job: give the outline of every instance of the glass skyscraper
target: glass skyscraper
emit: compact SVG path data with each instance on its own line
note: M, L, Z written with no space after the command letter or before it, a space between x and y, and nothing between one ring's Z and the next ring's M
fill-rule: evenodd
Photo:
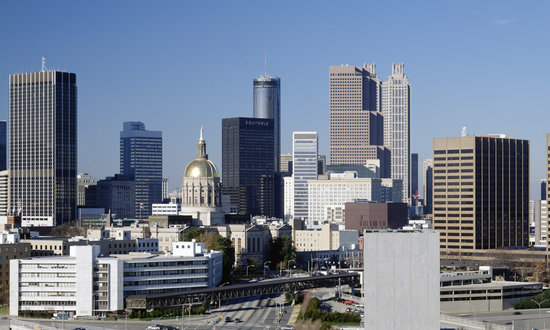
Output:
M318 169L318 137L317 132L293 132L293 173L294 195L294 219L308 220L308 180L316 180ZM305 221L308 226L313 225Z
M135 216L144 217L151 215L152 207L152 203L160 203L162 200L162 131L147 131L143 122L136 122L123 122L123 129L120 133L120 170L121 174L125 174L135 181Z
M222 119L222 194L231 196L231 204L237 207L239 213L272 216L274 214L262 214L262 204L265 210L274 210L267 205L276 205L272 199L276 196L267 189L274 184L269 184L269 180L277 180L273 177L274 173L273 153L274 149L274 120L240 117ZM262 196L270 200L261 200ZM264 184L262 195L262 179Z
M274 168L275 172L280 172L280 155L281 151L280 146L280 122L281 118L280 101L280 78L267 76L261 76L261 77L253 81L253 118L273 119L274 131Z
M21 210L22 226L55 226L75 219L76 212L77 142L77 97L76 74L56 71L44 71L39 72L10 75L9 107L10 139L10 164L9 168L10 184L10 194L9 211Z

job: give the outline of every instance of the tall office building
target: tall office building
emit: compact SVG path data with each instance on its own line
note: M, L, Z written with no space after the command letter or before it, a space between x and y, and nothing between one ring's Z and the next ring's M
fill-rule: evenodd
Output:
M411 187L409 195L411 199L412 199L415 194L418 195L418 154L416 153L411 153L411 172L410 176L411 180L411 184L410 187Z
M0 171L3 171L7 169L7 121L3 120L1 121L0 122Z
M391 178L403 180L403 196L410 196L410 144L410 85L407 77L404 73L404 64L392 64L392 74L381 84L382 96L382 112L384 116L384 145L391 149Z
M237 207L239 213L254 215L261 215L261 205L275 205L270 201L261 201L262 196L261 185L263 175L273 176L274 172L274 119L235 117L222 119L222 177L223 181L222 194L230 196L231 203ZM269 194L264 190L263 197L268 198L275 197L275 194ZM268 216L274 216L270 214L262 214Z
M263 119L273 119L274 131L274 171L279 173L280 169L280 123L281 119L280 98L280 78L265 75L253 80L253 117Z
M123 122L123 129L120 133L120 172L129 176L131 180L135 180L135 215L141 218L146 217L152 214L152 204L162 202L162 132L158 131L147 131L143 122L136 122Z
M433 159L426 159L423 164L423 186L424 208L424 214L432 214L433 192Z
M54 226L76 219L77 133L77 96L76 73L44 71L39 72L10 75L9 108L10 160L9 172L10 180L10 210L21 210L23 226Z
M375 159L378 147L384 144L384 139L383 131L385 119L381 112L380 81L376 73L374 63L361 67L345 65L345 66L329 66L329 156L331 165L348 164L355 164L364 165L368 159Z
M9 171L7 170L3 170L5 171L0 171L0 215L8 215L8 192L9 184L8 186L9 180Z
M107 177L103 180L98 180L96 185L97 189L97 207L104 208L105 212L111 214L118 219L129 218L131 219L136 217L135 200L135 181L131 179L129 175L120 174L116 174L112 177Z
M547 184L545 179L541 179L540 186L540 196L541 200L546 200L546 190Z
M294 199L293 208L294 206L294 218L305 220L307 225L311 226L312 224L308 222L308 180L316 180L318 169L318 137L317 132L293 132L293 177Z
M448 252L453 250L471 251L475 249L492 249L504 247L527 246L529 242L529 141L516 139L503 135L492 135L488 136L468 136L452 138L434 138L433 143L434 169L433 184L434 190L433 209L434 229L441 233L440 244L442 251Z

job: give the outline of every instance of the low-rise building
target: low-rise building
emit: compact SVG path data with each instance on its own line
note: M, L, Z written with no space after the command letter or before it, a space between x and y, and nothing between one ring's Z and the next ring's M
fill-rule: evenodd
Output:
M21 243L19 239L19 234L5 231L0 234L0 304L4 305L9 302L9 291L10 269L9 264L10 260L20 258L26 258L31 256L31 245L27 243Z
M126 255L101 256L99 246L72 246L68 256L54 256L17 259L10 261L10 315L16 316L21 312L30 311L65 312L72 316L104 315L108 312L124 310L124 298L130 295L172 293L198 288L215 287L222 279L222 252L206 250L203 243L192 242L174 242L173 254L147 253L133 253Z
M367 229L369 230L376 229L399 229L408 224L407 209L407 203L388 203L366 202L350 202L345 204L345 228L349 230L358 230L362 232Z
M297 252L308 251L315 251L338 250L342 247L350 248L356 244L358 247L359 239L359 232L356 230L342 230L338 225L326 223L321 225L321 229L293 230L293 238Z

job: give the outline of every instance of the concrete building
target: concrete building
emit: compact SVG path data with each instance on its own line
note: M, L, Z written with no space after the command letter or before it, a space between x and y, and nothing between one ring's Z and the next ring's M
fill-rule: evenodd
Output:
M9 137L10 150L9 154L10 200L9 209L21 209L23 226L56 226L76 219L77 135L77 97L76 74L56 71L47 71L43 68L41 72L14 74L10 75L9 84Z
M120 133L120 173L127 175L135 182L134 191L134 214L141 218L151 215L151 204L162 202L162 131L149 131L145 129L144 123L138 121L134 122L123 122L123 129Z
M440 329L440 295L439 284L440 278L439 249L439 232L431 231L364 231L364 249L365 329Z
M284 194L284 219L287 221L293 218L294 216L294 178L292 177L285 177L283 178L284 182L284 190L283 188Z
M273 119L273 127L274 157L273 172L280 172L280 155L281 149L280 145L281 129L280 84L280 78L267 76L267 74L253 80L253 117L261 119Z
M292 168L293 156L290 152L289 154L281 154L280 157L280 172L287 174L284 176L288 175L292 175Z
M14 233L5 231L0 234L0 304L5 305L9 303L10 277L10 260L31 257L31 245L28 243L22 243L19 239L19 233Z
M7 170L3 170L5 171L0 171L0 215L6 215L10 212L8 212L9 200L9 171Z
M293 172L292 176L293 180L293 192L294 198L293 207L294 209L293 218L302 219L308 221L308 181L317 179L318 140L317 132L293 132Z
M221 197L222 189L221 182L218 171L213 162L208 159L208 155L206 151L206 143L203 136L203 130L201 127L200 136L197 145L197 153L194 159L185 167L182 189L182 205L180 214L192 217L195 226L224 224L224 215L222 211Z
M391 178L396 179L401 179L403 182L403 196L409 196L410 186L410 93L411 87L407 77L404 73L404 64L392 64L392 74L381 84L382 96L382 105L381 110L384 116L384 145L391 149Z
M433 159L428 159L423 162L423 184L424 206L424 214L432 214L433 205Z
M503 135L491 135L489 136L467 136L452 138L437 138L433 139L434 167L434 209L433 213L434 229L441 233L441 251L463 250L467 251L508 247L529 246L529 141L516 139Z
M310 251L315 251L338 250L343 247L348 248L353 248L354 246L358 246L359 234L358 230L341 230L338 225L326 223L321 225L319 229L297 230L293 230L293 238L297 252Z
M97 207L97 195L96 188L98 179L94 178L87 173L78 173L77 176L77 207Z
M348 202L352 202L362 200L377 202L392 202L399 203L402 201L401 196L402 191L400 181L389 179L356 178L356 175L352 172L346 172L345 174L339 175L331 175L331 179L327 180L311 180L307 181L308 187L308 221L307 226L312 228L319 225L325 219L327 207L343 206Z
M153 216L160 215L176 215L180 214L181 210L181 203L163 203L159 204L153 204L152 207L152 214Z
M168 197L169 199L168 186L168 178L162 178L162 199L163 203Z
M390 203L368 202L349 202L345 204L345 228L348 230L357 230L362 233L366 229L370 230L375 229L400 229L408 224L407 209L407 203Z
M17 316L19 312L29 311L64 312L72 316L104 315L109 312L124 310L124 298L130 295L173 293L198 288L214 287L221 281L222 271L222 252L205 250L204 244L193 242L175 242L172 254L137 253L128 255L114 255L106 257L100 256L99 246L72 246L68 256L39 257L11 260L10 265L10 315Z
M547 246L548 213L547 200L536 200L529 202L529 221L532 227L532 234L530 234L530 245L538 246L543 248Z

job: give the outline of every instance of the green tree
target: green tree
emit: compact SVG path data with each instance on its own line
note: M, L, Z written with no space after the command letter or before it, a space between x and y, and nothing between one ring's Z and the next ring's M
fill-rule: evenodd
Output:
M270 255L271 267L273 268L278 264L282 263L285 268L290 260L296 260L296 249L293 242L291 237L284 236L282 237L278 237L273 240L271 248Z
M183 241L189 242L193 240L191 239L195 239L198 240L202 233L204 232L199 228L198 228L192 227L194 228L189 228L184 232L183 237Z
M255 258L251 257L247 259L247 262L248 266L253 266L251 267L250 267L249 271L254 272L260 267L260 262Z

